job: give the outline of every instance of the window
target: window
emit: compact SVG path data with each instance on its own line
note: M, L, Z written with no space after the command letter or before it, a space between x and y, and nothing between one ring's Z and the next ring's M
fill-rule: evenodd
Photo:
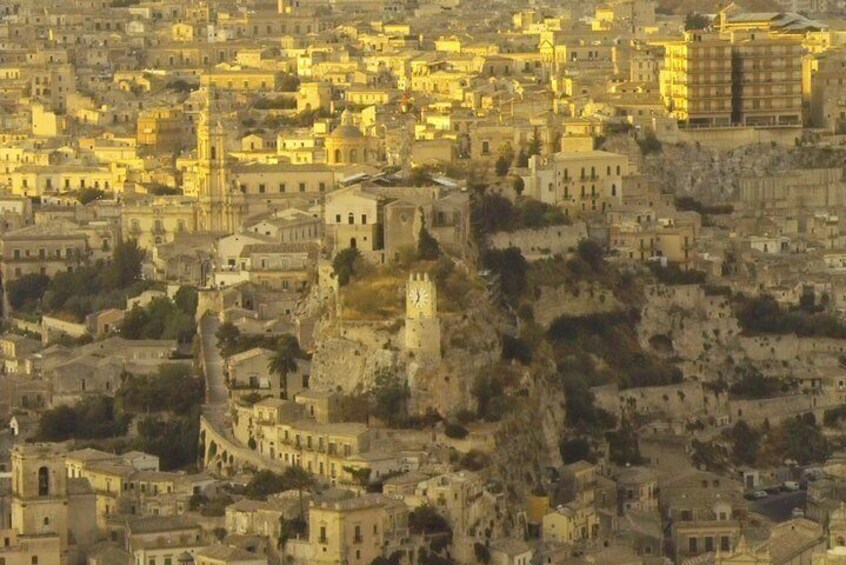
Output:
M31 557L31 564L34 565L38 565L38 557L39 556L35 555Z
M319 543L326 544L327 542L326 531L326 527L321 525L320 530Z
M305 192L306 188L306 186L304 182L300 182L302 183L299 183L299 192Z
M265 184L259 184L259 193L265 193L266 189L266 188Z
M279 186L279 192L282 193L286 192L286 184L284 183L280 183Z
M47 467L43 466L38 469L38 496L49 496L49 471Z
M710 552L714 550L714 538L710 536L706 536L705 539L705 548L704 548L706 552Z
M319 190L320 192L324 192L326 187L325 182L320 182L319 185Z
M354 529L354 534L353 543L362 543L361 527L357 524Z
M688 543L689 547L688 546L689 553L693 554L698 553L698 539L694 537L692 537L688 539Z

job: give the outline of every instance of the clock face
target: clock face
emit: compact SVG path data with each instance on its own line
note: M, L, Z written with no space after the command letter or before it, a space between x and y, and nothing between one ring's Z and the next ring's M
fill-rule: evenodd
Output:
M429 298L429 294L427 290L418 288L412 291L412 304L417 307L421 307L425 306L428 302Z

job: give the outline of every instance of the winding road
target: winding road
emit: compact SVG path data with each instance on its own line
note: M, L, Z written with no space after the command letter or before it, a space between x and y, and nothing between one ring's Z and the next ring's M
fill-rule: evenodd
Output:
M216 335L219 325L219 320L214 315L206 315L201 320L199 325L201 341L201 349L206 385L206 398L203 407L203 414L211 426L220 434L235 441L227 418L228 398L228 391L225 380L223 368L223 359L218 348Z

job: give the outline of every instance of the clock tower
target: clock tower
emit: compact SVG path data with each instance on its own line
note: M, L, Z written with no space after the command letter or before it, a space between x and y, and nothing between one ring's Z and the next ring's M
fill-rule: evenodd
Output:
M409 277L406 294L405 348L419 356L440 359L441 355L440 332L439 318L437 312L437 289L435 284L426 273L412 273Z

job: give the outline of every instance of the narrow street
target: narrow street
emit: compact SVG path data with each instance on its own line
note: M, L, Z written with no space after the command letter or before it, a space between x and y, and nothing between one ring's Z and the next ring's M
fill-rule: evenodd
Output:
M211 315L206 315L201 320L199 326L201 338L201 351L205 371L206 391L206 396L203 408L203 414L209 423L222 435L234 439L227 419L228 395L223 368L223 360L218 348L216 335L219 325L218 319Z

